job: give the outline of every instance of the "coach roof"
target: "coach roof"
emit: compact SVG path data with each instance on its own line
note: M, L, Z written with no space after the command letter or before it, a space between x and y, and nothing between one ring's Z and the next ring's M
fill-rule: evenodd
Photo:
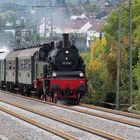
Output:
M0 53L0 60L1 60L5 59L7 55L9 52L2 52L4 53Z
M20 52L18 56L18 58L28 58L32 56L41 49L39 48L41 47L35 47L37 48L33 48L25 49L21 51Z
M13 51L9 53L6 57L6 60L15 60L18 56L21 51L22 50L17 50L19 51Z

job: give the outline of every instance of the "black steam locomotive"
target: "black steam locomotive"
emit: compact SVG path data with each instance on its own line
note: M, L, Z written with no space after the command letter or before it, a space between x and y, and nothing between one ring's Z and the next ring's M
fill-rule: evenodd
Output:
M9 91L19 90L23 94L29 96L32 94L36 95L40 98L44 100L49 100L53 102L57 102L57 99L67 99L72 100L74 104L78 104L80 100L86 93L87 86L87 82L85 74L85 66L83 61L77 50L76 46L70 42L69 38L69 34L63 34L63 41L55 42L57 43L51 42L52 43L36 46L32 46L28 48L19 50L15 50L11 52L4 58L0 60L0 73L1 71L0 81L2 90L5 86Z

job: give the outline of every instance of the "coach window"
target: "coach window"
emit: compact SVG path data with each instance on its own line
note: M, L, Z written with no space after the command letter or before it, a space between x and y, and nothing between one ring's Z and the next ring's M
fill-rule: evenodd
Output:
M27 63L28 67L29 70L31 67L31 61L28 61L28 65Z
M9 62L9 69L11 69L11 62Z
M23 68L25 68L25 60L23 60L22 65Z
M14 61L13 68L14 70L15 68L15 63Z

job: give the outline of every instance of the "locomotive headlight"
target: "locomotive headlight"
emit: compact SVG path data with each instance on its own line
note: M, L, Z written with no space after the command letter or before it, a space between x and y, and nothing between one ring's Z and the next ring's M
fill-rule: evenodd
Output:
M85 76L84 75L84 73L80 72L79 75L81 77Z
M66 54L70 53L68 52L70 51L65 51Z
M52 75L54 77L58 76L57 75L56 72L53 72Z

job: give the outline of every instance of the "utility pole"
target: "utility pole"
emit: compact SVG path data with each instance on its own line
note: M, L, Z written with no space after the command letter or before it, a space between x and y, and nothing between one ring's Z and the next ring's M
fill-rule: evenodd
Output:
M46 37L46 32L47 20L46 14L45 16L44 23L44 37ZM47 5L45 8L45 14L48 12L47 11L47 7L46 9Z
M16 34L17 30L16 32L17 28L16 27L16 13L13 19L13 24L15 31L15 46L19 47L18 43L17 42L17 38ZM16 5L15 0L14 1L14 14L16 11Z
M122 14L121 7L121 0L119 2L119 25L118 40L118 55L117 70L117 86L116 90L117 88L116 95L116 107L119 111L120 105L120 51L121 47L120 49L121 45L121 21L120 23Z
M118 55L117 72L117 78L116 95L116 108L119 109L121 104L126 104L130 106L132 105L132 0L119 0L119 23L118 40ZM127 68L129 69L128 76L129 74L128 80L129 84L127 88L127 96L125 93L125 97L121 94L120 93L120 86L121 80L122 80L120 75L121 73L121 68L124 67L126 70ZM121 50L122 48L129 49L129 53L128 57L129 62L129 66L123 66L121 64ZM125 35L128 39L129 41L125 43L122 41L122 37ZM120 98L121 99L124 99L124 97L127 101L127 103L120 103ZM124 23L127 22L127 24ZM123 65L128 65L126 64L125 64ZM122 101L124 100L121 100Z
M89 4L89 0L87 0L87 4Z
M46 14L47 16L47 11L50 5L51 5L51 0L48 4L48 0L45 1L45 7L44 5L45 10L45 14L44 25L44 37L46 37L47 30L46 25L47 27L47 18ZM50 4L49 5L49 3L50 3ZM51 7L50 6L50 8L51 8ZM51 14L51 16L52 16L52 15ZM51 17L50 16L50 18L51 18ZM52 22L51 21L51 23L52 23Z
M130 58L129 63L129 92L130 100L129 105L132 106L132 0L129 0L129 31L130 29L129 36L129 60Z
M53 12L52 7L52 0L50 0L50 15L51 27L51 31L50 35L51 41L53 38L53 17L52 10Z

